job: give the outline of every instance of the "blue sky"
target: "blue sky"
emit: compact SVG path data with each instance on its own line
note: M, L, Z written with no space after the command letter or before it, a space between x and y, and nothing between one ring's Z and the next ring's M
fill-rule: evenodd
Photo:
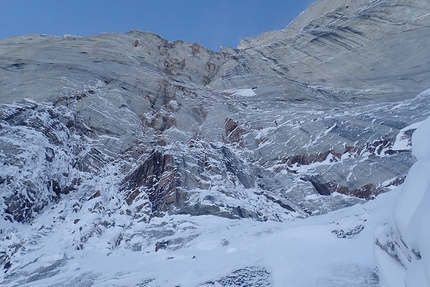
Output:
M85 36L106 32L126 32L134 29L153 32L170 41L181 39L192 43L197 42L213 50L218 50L220 46L236 47L239 43L241 38L254 37L263 32L269 30L282 29L314 1L312 0L66 0L0 0L0 39L14 36L34 33L61 36L65 34L71 34Z

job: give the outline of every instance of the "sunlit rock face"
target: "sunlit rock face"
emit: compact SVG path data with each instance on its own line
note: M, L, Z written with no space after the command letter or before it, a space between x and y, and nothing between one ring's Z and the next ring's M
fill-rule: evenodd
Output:
M135 31L123 34L102 34L84 38L72 36L58 37L31 35L7 39L0 42L0 78L1 104L0 108L1 208L7 221L30 222L52 205L59 204L66 198L76 201L75 209L79 210L87 200L103 199L105 212L123 212L133 220L149 221L166 213L199 215L210 214L231 218L249 217L258 220L290 220L328 212L373 198L391 186L400 184L414 160L410 152L410 138L416 123L422 120L429 109L427 95L415 96L430 85L428 48L430 7L427 1L321 1L312 5L284 30L265 33L254 39L245 39L238 48L213 52L199 45L178 41L171 43L154 34Z

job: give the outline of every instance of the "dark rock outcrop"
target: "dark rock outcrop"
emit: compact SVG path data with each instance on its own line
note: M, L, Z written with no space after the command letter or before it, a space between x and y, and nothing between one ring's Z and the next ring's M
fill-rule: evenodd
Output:
M156 214L161 211L165 211L168 205L175 203L179 203L181 201L181 197L177 188L177 184L178 176L174 166L173 156L168 154L163 154L158 151L153 151L145 161L144 163L124 178L122 190L126 191L125 200L129 206L143 193L146 197L147 196L151 205L151 211Z

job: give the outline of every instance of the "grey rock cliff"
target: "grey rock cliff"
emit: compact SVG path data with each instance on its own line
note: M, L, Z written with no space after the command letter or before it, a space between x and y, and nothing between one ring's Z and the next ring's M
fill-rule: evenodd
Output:
M430 6L427 1L331 1L319 0L283 30L265 33L254 39L245 39L238 48L213 52L199 45L178 41L171 43L154 34L135 31L123 34L102 34L84 38L29 35L0 41L0 76L1 104L0 108L1 208L9 221L30 222L50 205L61 202L65 196L76 201L76 210L87 200L98 198L106 204L114 199L119 201L109 212L124 212L133 219L146 221L165 212L196 215L213 214L230 218L250 217L259 220L290 220L337 209L369 199L400 183L414 161L407 144L414 127L410 125L424 119L429 110L429 101L425 95L416 96L430 86L428 42L430 31Z
M430 114L429 92L420 93L430 87L429 63L430 5L427 0L318 0L283 30L268 32L253 39L245 39L237 49L227 48L215 53L199 45L178 41L171 43L154 34L135 31L123 34L102 34L89 37L28 35L0 41L0 210L4 220L0 230L0 262L3 272L0 285L21 286L49 278L75 267L67 265L73 253L63 250L85 250L97 245L104 250L113 251L119 247L135 252L164 248L174 250L185 246L198 236L199 225L183 222L183 214L194 216L211 215L232 219L247 218L260 221L287 221L325 213L367 201L401 183L415 159L411 154L411 136L418 124ZM217 274L201 285L239 286L243 280L264 286L271 284L271 274L266 268L247 266L223 275ZM58 278L51 284L92 285L96 274L82 273L74 278ZM61 242L56 243L62 255L46 259L46 245L52 232L61 235ZM361 224L348 231L333 229L337 238L348 238L360 233L365 226ZM167 214L176 215L177 221L157 218ZM140 285L146 286L154 279L144 278ZM376 286L378 280L372 277L368 286Z
M255 78L255 81L267 81L267 76L291 79L327 90L345 91L344 95L338 98L342 101L351 99L366 100L373 102L401 99L414 96L428 88L428 68L429 62L425 49L427 45L430 4L426 1L417 0L409 1L372 1L317 1L284 30L265 33L256 38L243 40L239 48L246 51L243 56L248 64L247 69L249 73L232 77L232 81L237 82L241 78L247 78L264 73L265 79ZM228 78L223 78L222 84L229 85Z

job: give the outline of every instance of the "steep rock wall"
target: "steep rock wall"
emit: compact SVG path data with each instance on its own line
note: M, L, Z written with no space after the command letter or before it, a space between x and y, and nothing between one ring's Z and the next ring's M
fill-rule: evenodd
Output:
M410 96L428 84L427 34L430 30L427 1L350 1L346 3L318 1L290 25L298 32L279 31L266 33L243 42L240 48L214 52L198 45L177 41L171 43L153 34L134 31L124 34L104 34L83 38L66 36L62 38L33 35L11 38L0 42L1 67L0 72L2 127L0 145L6 168L2 170L1 184L3 188L2 205L10 220L29 222L49 205L68 193L77 198L89 198L99 190L101 195L116 190L122 194L122 206L132 206L148 217L161 212L220 215L234 218L244 215L259 219L287 220L326 212L371 198L401 182L414 160L410 153L410 137L417 123L428 114L429 104L426 95ZM162 150L161 162L170 157L165 171L154 159L153 150ZM24 156L28 162L35 159L43 169L26 168L20 161ZM98 185L106 175L111 179L109 187ZM136 196L143 200L138 205L132 198ZM11 149L11 138L17 147Z

